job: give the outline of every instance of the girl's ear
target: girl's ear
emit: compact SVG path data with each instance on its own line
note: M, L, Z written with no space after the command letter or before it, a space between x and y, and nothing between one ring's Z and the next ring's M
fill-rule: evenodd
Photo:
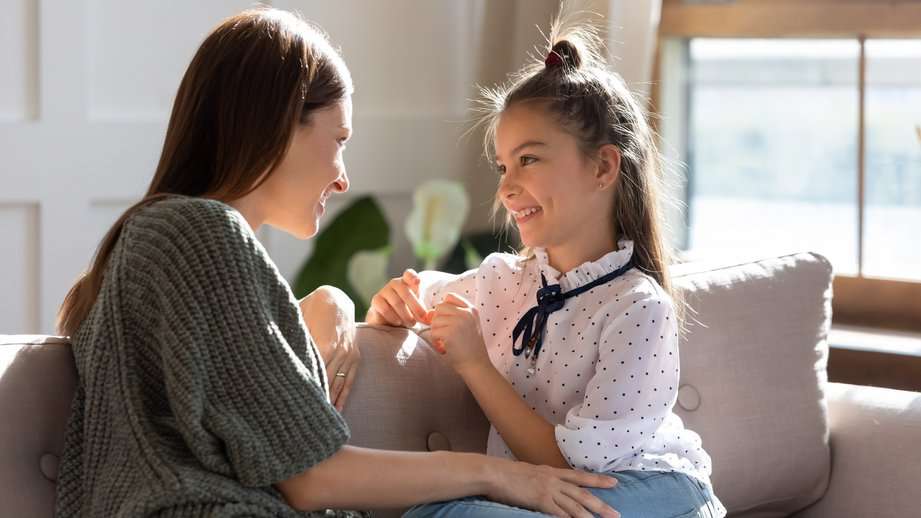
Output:
M612 144L605 144L599 148L597 156L597 167L595 180L600 189L606 189L614 185L619 175L621 162L621 152L619 148Z

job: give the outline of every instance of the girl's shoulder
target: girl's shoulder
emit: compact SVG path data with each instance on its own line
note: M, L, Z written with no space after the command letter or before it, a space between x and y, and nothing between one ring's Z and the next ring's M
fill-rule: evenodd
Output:
M519 270L525 267L528 260L529 259L518 254L515 254L503 252L495 252L488 255L483 261L480 266L481 269L486 268L494 269L505 268L511 270Z
M605 312L619 314L637 304L648 306L656 313L661 312L667 313L673 311L675 306L674 300L655 278L637 268L633 268L611 286L610 296L603 306Z
M480 281L497 281L499 282L511 280L513 275L519 274L529 268L529 259L517 254L501 252L496 252L488 255L476 269L472 270Z

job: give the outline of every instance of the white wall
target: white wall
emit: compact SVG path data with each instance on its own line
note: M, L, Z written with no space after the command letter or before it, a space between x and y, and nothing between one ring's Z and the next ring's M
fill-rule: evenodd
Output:
M214 0L145 2L116 0L0 0L0 123L0 329L0 333L52 333L55 313L72 280L87 266L102 235L121 211L142 195L154 171L176 86L199 42L220 19L252 4L246 1ZM341 49L356 81L354 133L346 158L353 188L346 198L373 192L385 208L398 244L395 269L409 262L410 255L402 229L414 186L425 178L452 177L466 181L473 197L472 226L482 226L496 180L480 160L478 139L459 140L469 117L467 100L475 95L474 83L491 84L522 63L525 51L540 40L535 24L545 27L556 7L556 0L341 0L336 2L276 0L273 6L298 10L324 27ZM259 235L285 275L291 278L308 254L310 245L268 228ZM342 198L332 206L332 214L347 201Z

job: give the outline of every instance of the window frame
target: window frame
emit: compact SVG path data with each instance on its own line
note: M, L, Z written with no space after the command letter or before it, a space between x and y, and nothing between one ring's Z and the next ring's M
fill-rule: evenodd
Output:
M866 154L865 100L866 92L866 39L921 38L921 0L897 0L882 2L875 0L720 0L687 3L683 0L663 0L657 47L655 58L653 84L661 85L660 67L663 57L661 51L666 40L700 38L838 38L856 39L859 44L859 94L857 175L858 189L858 272L856 276L836 274L833 284L833 311L835 321L840 323L921 332L921 281L898 280L864 276L864 269ZM654 88L651 96L652 112L658 114L663 101L659 88Z

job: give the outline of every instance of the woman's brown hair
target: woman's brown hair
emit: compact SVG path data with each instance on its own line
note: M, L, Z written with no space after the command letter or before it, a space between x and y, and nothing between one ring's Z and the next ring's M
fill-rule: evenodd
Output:
M322 31L294 14L274 9L258 8L229 17L216 27L200 46L184 75L177 92L156 172L143 198L124 212L101 241L91 266L76 282L67 294L59 311L57 325L59 335L73 336L93 306L102 285L105 266L127 220L139 209L171 195L181 195L210 198L226 202L240 198L257 188L282 160L297 125L309 125L312 112L331 106L351 94L352 84L347 68Z

